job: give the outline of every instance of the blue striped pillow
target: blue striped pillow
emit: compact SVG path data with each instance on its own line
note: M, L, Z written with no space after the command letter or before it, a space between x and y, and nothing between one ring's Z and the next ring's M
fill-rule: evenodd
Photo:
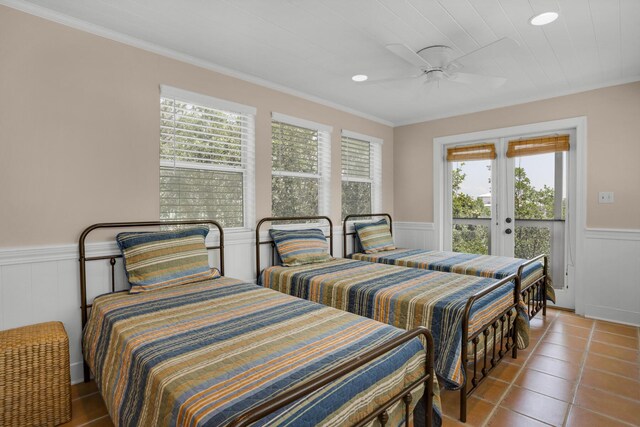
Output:
M323 262L333 259L329 253L327 253L328 247L327 241L322 230L318 229L286 230L282 230L270 229L270 235L275 244L283 266L292 266Z
M366 223L356 223L354 224L361 246L365 253L375 253L383 251L396 249L390 230L389 226L385 218L376 222Z
M209 267L205 238L210 230L206 226L177 231L155 232L133 232L120 233L115 237L123 255L127 277L131 286L130 293L138 293L220 277L219 271Z

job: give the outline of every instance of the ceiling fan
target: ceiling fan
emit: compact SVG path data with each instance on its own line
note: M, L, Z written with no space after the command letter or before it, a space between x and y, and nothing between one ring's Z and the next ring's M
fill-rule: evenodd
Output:
M507 82L505 78L461 71L484 59L494 59L509 53L519 46L517 42L509 38L505 37L452 60L453 49L444 45L429 46L415 52L409 47L403 44L388 44L386 48L405 61L419 69L419 71L411 75L398 77L372 80L366 80L367 83L378 83L420 78L425 77L424 83L430 83L439 82L444 80L458 83L496 88Z

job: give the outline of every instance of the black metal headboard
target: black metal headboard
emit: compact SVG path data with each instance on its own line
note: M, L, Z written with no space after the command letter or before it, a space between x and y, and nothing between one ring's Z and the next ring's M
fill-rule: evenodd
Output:
M86 265L86 261L109 260L111 267L111 292L116 292L115 287L115 266L117 258L123 258L120 253L109 255L86 257L86 237L93 231L98 229L117 228L146 227L180 225L188 225L209 224L216 227L219 233L219 244L215 246L206 246L210 250L219 249L219 269L221 274L224 275L224 233L221 224L214 220L175 220L173 221L154 221L132 222L100 223L91 225L84 230L81 235L79 241L80 281L81 304L82 316L82 328L84 328L88 320L89 309L93 306L87 303L87 288ZM89 381L90 373L85 361L84 366L84 376L85 382Z
M344 217L343 224L343 257L348 258L351 254L347 254L347 236L353 236L353 246L355 252L355 247L357 234L355 230L351 232L347 233L347 225L351 218L357 218L385 217L389 220L388 221L391 234L392 232L392 218L390 214L386 213L369 213L367 214L351 214Z
M259 280L261 269L261 262L260 249L261 245L267 244L271 244L271 252L272 264L275 264L275 245L272 239L264 240L261 241L260 232L262 225L267 222L284 221L295 221L318 220L324 220L328 222L329 226L329 235L324 237L329 237L329 247L330 255L333 256L333 224L330 218L326 216L301 216L297 217L267 217L262 219L257 223L256 230L256 279Z

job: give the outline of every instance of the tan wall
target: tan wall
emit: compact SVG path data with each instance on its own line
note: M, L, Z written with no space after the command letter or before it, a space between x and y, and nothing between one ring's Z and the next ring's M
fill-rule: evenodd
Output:
M389 127L338 110L86 33L0 6L0 247L27 246L76 242L82 229L95 222L157 219L159 215L159 85L164 84L256 107L256 188L257 218L271 214L271 164L270 115L273 111L333 126L332 167L332 220L340 222L340 131L346 129L383 139L383 208L393 210L393 129Z
M402 221L433 222L433 177L432 173L433 139L439 137L587 115L587 226L599 228L640 229L640 82L617 86L508 107L394 128L394 171L394 194L396 219ZM613 191L615 195L615 204L597 204L597 194L601 191Z

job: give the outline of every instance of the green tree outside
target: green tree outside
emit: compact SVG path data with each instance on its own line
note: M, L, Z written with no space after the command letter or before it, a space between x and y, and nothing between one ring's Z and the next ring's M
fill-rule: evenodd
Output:
M519 258L531 258L542 253L550 254L551 248L551 229L527 226L525 221L521 225L517 225L517 220L529 219L538 220L554 220L554 189L545 185L540 189L534 188L524 168L515 167L515 216L516 224L514 228L515 236L515 256ZM452 212L454 218L491 218L491 209L483 204L482 199L473 197L461 191L461 186L467 176L463 171L463 162L457 168L452 171ZM477 225L455 224L452 231L452 246L454 251L459 252L483 254L489 254L489 222L485 225ZM565 211L563 202L562 220Z
M452 210L453 218L490 218L491 214L490 208L486 207L481 198L475 198L461 191L461 186L467 176L462 169L465 163L461 163L457 168L452 171L452 189L453 193L452 202ZM452 247L454 251L468 253L489 254L489 226L479 225L454 224L452 231Z
M241 115L167 98L161 98L160 106L161 122L160 145L160 219L202 219L215 218L225 227L242 227L244 223L244 189L243 128L245 124Z

